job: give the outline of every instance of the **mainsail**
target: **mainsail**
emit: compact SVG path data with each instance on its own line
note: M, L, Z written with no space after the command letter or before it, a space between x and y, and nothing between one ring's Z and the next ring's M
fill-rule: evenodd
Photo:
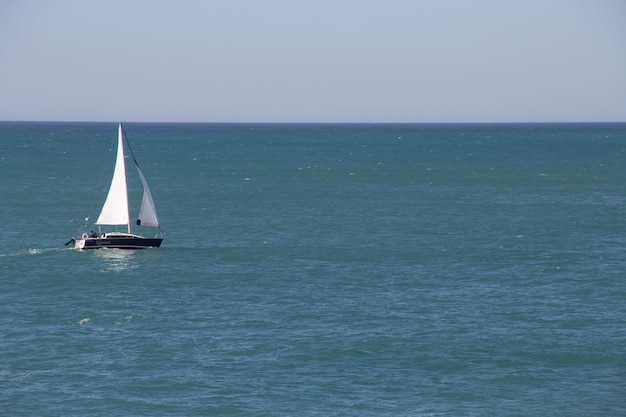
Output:
M118 134L118 145L116 163L110 188L102 210L95 224L98 225L128 225L130 234L130 228L127 187L124 157L124 152L122 126L120 123Z

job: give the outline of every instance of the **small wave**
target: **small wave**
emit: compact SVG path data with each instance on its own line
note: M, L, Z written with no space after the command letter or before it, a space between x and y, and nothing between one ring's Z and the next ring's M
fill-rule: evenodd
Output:
M146 317L142 314L136 314L132 315L128 315L115 321L115 325L120 325L131 322L132 321L145 318Z
M28 251L29 254L33 255L37 254L41 254L43 251L40 249L35 249L29 248Z
M87 323L92 319L88 318L84 318L82 319L77 323L80 325L82 325Z

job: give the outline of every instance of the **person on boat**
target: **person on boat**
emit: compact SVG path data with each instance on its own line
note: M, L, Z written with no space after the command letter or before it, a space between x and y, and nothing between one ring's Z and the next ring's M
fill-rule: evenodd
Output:
M92 229L89 233L89 237L92 238L96 238L97 236L97 235Z

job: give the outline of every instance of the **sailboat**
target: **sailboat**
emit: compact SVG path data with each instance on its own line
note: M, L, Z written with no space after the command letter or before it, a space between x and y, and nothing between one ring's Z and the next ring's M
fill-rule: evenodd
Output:
M75 243L75 249L91 249L108 248L131 249L157 248L162 244L163 234L159 226L155 205L147 183L130 147L129 149L143 187L143 195L136 223L137 225L158 228L158 232L151 238L143 237L132 232L130 216L124 148L125 137L123 128L120 122L118 128L117 155L113 176L107 197L95 225L98 225L98 232L91 231L82 233L80 238L73 238L65 244ZM101 226L126 226L126 232L111 231L103 233Z

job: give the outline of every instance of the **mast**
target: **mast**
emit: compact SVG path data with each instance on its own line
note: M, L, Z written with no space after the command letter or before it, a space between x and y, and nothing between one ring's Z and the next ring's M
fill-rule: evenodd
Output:
M124 187L126 203L127 230L130 235L132 233L131 228L130 212L128 200L128 188L126 182L126 175L124 155L124 138L122 125L121 121L118 125L118 154L121 153L122 157L121 165L124 169Z

